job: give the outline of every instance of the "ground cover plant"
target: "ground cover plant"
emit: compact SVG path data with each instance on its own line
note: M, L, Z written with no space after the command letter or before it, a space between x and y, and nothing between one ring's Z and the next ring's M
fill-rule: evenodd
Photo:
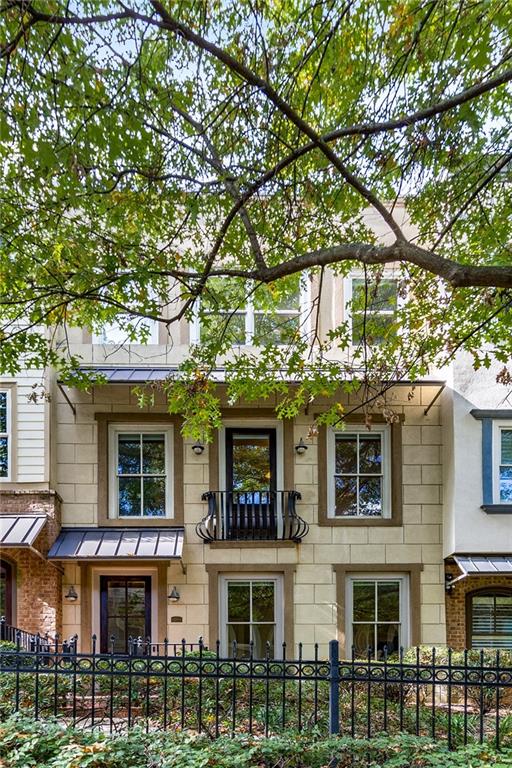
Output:
M498 753L491 745L473 745L450 752L445 745L434 744L427 739L402 735L390 738L383 736L370 740L361 740L346 738L322 738L311 734L303 735L291 732L270 739L239 734L233 738L225 737L212 741L208 736L189 733L146 734L136 729L126 736L110 736L100 731L86 731L70 729L51 721L43 722L20 716L13 716L0 725L0 765L4 768L107 768L207 768L363 768L455 768L459 766L474 768L512 766L512 749L507 748Z

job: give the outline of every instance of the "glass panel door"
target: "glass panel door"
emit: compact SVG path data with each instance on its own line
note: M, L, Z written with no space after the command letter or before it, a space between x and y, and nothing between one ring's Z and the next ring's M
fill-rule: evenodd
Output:
M245 429L226 429L226 527L228 538L239 539L274 539L277 530L276 519L276 429Z
M135 638L141 637L146 638L151 636L151 577L102 576L100 580L101 598L101 653L108 653L112 647L112 636L114 640L114 651L121 653L128 653L128 641L130 637Z

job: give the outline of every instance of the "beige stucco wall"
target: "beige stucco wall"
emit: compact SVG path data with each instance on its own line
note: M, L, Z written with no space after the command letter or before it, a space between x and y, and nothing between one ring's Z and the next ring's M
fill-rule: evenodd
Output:
M409 400L410 388L399 387L390 396L390 404L403 418L403 526L330 527L317 525L318 491L317 438L307 439L308 425L313 422L313 415L300 415L295 422L293 439L306 438L310 449L302 456L294 455L296 488L303 495L297 511L310 525L310 531L302 543L290 548L268 547L215 549L202 542L195 533L195 525L206 513L206 505L200 501L203 491L219 486L216 478L210 478L208 449L197 457L191 449L191 441L184 441L184 517L186 533L183 557L186 573L175 563L168 570L168 587L177 586L181 594L179 604L168 604L168 636L173 642L184 637L190 642L202 636L212 643L216 638L208 638L208 576L205 564L296 564L294 591L294 614L295 642L303 641L305 655L312 653L314 643L320 643L324 653L327 641L336 636L336 580L332 565L346 563L395 565L398 573L402 562L422 564L421 583L421 641L430 644L444 643L445 637L444 598L442 556L441 442L440 407L436 404L424 415L424 408L438 391L435 387L417 387ZM76 407L76 417L59 391L55 391L56 489L63 498L62 521L64 526L97 525L97 431L94 416L96 412L137 412L142 423L145 415L126 386L103 386L88 394L72 390L68 392ZM80 633L81 599L76 604L63 606L64 635ZM72 565L66 565L63 591L73 582L80 592L80 569ZM160 403L147 411L165 413L165 405L161 397ZM270 407L272 402L252 405L256 417L259 407ZM182 616L183 624L171 624L171 616ZM314 411L318 412L326 403L317 403Z

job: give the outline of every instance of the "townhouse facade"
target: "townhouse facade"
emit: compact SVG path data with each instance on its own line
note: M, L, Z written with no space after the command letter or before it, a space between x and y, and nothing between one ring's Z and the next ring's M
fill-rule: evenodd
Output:
M132 388L164 379L183 358L199 330L185 321L169 338L155 328L146 345L121 345L118 328L106 328L98 338L80 329L71 329L69 341L85 366L101 373L104 381L85 392L62 385L52 371L30 371L16 379L0 378L0 433L1 611L9 624L29 631L78 637L79 649L89 652L94 634L98 650L126 652L129 637L150 637L154 643L204 640L212 647L218 639L225 654L235 640L242 656L253 642L255 654L294 654L301 642L303 657L326 653L329 640L338 637L343 655L390 652L416 644L461 647L512 647L512 537L508 515L512 512L512 410L504 402L505 390L496 384L496 370L476 373L461 355L448 370L427 379L393 386L386 397L393 419L375 408L368 430L358 394L319 398L293 420L277 420L273 400L229 403L221 380L217 385L223 403L222 426L207 445L182 438L180 417L169 415L162 390L154 388L154 405L141 408ZM346 298L360 286L361 275L343 280L332 275L324 295L323 332L343 314ZM316 426L319 413L339 401L350 414L344 429ZM249 342L259 320L254 306L241 313L241 344ZM387 297L379 308L384 323L397 298L392 275L384 286ZM305 298L284 309L285 322L295 322Z

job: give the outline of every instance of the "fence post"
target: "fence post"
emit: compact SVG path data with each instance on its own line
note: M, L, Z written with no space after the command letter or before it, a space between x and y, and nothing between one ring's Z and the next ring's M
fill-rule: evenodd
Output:
M337 640L331 640L329 643L329 735L337 735L339 732L339 682L340 678L339 673L339 644Z

